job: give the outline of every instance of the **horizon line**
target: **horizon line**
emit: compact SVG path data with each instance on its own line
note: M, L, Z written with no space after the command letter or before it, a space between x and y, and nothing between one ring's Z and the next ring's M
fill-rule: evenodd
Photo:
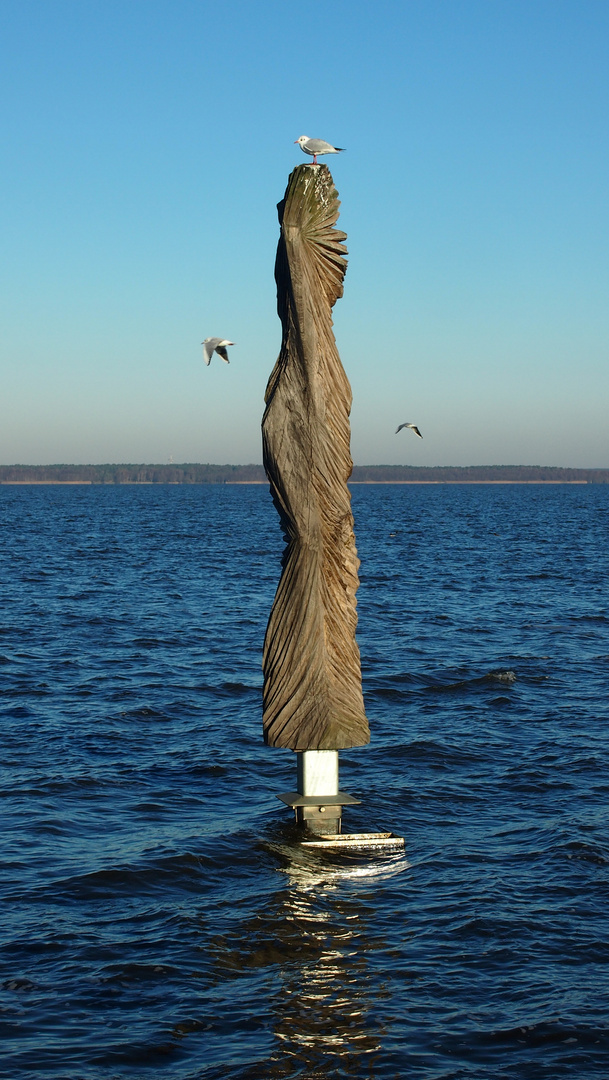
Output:
M11 469L90 468L168 468L201 467L227 469L264 469L263 462L232 463L202 462L189 461L179 462L108 461L102 462L66 462L34 463L15 462L0 465L0 470ZM492 464L484 463L463 465L445 464L437 465L394 463L361 464L353 462L353 469L385 469L389 468L412 469L538 469L557 469L567 471L609 471L609 465L589 465L583 466L561 465L542 465L537 463L519 464Z

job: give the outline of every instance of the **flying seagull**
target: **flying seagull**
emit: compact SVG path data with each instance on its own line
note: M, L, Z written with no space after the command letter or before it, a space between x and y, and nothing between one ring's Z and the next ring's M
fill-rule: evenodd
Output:
M415 424L409 423L403 423L398 426L395 433L397 433L404 428L408 428L412 430L418 437L423 438L418 428Z
M341 152L346 148L336 148L326 141L319 139L311 138L303 134L294 142L300 145L303 152L313 157L313 165L317 165L317 155L332 154Z
M229 361L226 346L230 346L236 344L226 339L222 339L218 337L209 337L202 342L203 348L203 357L207 367L210 364L214 350L228 365Z

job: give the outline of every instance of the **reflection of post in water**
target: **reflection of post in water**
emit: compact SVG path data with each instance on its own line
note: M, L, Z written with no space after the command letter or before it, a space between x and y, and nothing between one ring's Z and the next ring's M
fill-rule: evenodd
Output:
M380 1031L371 1031L367 1018L370 1007L368 956L371 946L365 935L365 918L368 913L360 902L337 895L327 884L321 893L313 886L292 890L285 894L285 919L295 944L301 942L301 951L296 963L283 963L281 971L282 985L274 1000L275 1034L282 1042L284 1051L311 1075L373 1076L371 1054L380 1049Z
M374 994L369 965L370 955L383 944L370 938L367 928L373 913L359 897L345 894L350 878L376 873L369 865L356 862L331 866L300 847L272 846L279 851L290 881L259 914L232 927L230 934L214 940L215 970L221 983L234 978L237 995L239 978L246 973L248 987L256 986L255 1001L240 1001L253 1023L261 1008L268 1014L268 1022L278 1042L260 1074L270 1078L296 1075L373 1077L375 1052L381 1049L382 1028L368 1020ZM259 978L252 979L252 969L259 971ZM404 866L401 858L395 868Z

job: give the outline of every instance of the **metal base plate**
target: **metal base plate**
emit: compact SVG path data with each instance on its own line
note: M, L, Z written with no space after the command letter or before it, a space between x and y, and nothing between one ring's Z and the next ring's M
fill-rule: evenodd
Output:
M377 833L331 834L321 834L315 839L301 840L301 845L321 849L325 848L335 850L341 849L360 850L370 849L401 850L405 848L405 841L403 837L399 837L390 832Z
M359 805L361 801L345 792L339 790L336 794L330 795L303 795L298 792L286 792L275 796L290 807L294 808L308 806L317 806L321 805L332 806Z

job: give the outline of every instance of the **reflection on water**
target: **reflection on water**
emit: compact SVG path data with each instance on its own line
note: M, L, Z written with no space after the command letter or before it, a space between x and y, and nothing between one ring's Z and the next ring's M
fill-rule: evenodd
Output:
M283 1053L321 1077L333 1074L339 1062L343 1074L361 1076L371 1072L369 1067L363 1068L361 1058L380 1049L382 1031L368 1020L371 1001L366 957L372 946L367 930L367 923L373 911L358 900L347 899L341 889L336 871L325 881L317 868L308 884L300 866L291 888L279 894L278 918L283 936L306 944L307 948L297 961L283 963L281 970L281 986L273 1001L275 1035L281 1041Z
M374 896L369 905L354 887L365 881L366 886L400 873L409 866L403 854L392 856L314 853L299 846L296 833L281 826L282 837L264 846L278 860L278 871L288 877L288 887L278 890L272 903L259 915L240 924L232 942L216 939L215 959L223 978L247 968L274 969L273 985L269 997L269 1023L277 1042L267 1066L269 1077L374 1076L374 1053L382 1048L383 1024L371 1015L372 1003L379 1000L379 987L370 987L369 958L372 952L387 945L369 931L374 922Z

